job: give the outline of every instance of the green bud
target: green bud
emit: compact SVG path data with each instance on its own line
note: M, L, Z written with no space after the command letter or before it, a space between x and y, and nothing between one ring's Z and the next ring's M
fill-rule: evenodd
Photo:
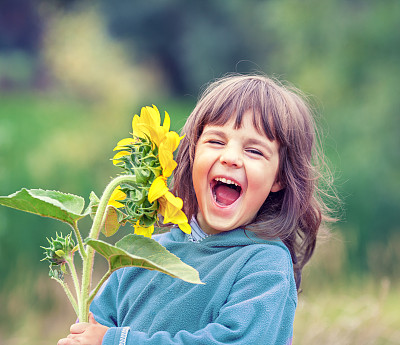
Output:
M56 233L56 237L54 240L52 237L50 241L47 237L47 241L49 242L49 247L42 247L45 251L45 256L42 260L46 260L50 263L49 267L50 269L49 276L59 279L63 279L63 275L66 271L65 266L66 261L66 257L74 252L75 248L75 244L71 233L64 237Z

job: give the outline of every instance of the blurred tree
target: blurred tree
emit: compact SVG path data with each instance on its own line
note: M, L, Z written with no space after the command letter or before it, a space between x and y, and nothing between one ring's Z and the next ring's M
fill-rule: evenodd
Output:
M246 71L250 69L259 69L257 63L263 61L269 48L267 36L263 36L260 28L264 19L257 14L257 10L261 2L257 0L244 1L236 0L224 2L209 0L196 1L174 0L159 1L149 0L145 2L141 1L120 0L117 7L113 1L107 0L101 0L106 18L108 18L111 32L117 37L125 40L134 47L140 58L154 60L160 63L175 94L180 95L188 92L197 94L199 88L205 83L229 71ZM250 60L250 64L237 64L243 60Z
M7 89L20 88L31 84L35 73L35 59L39 51L43 28L41 23L37 6L33 0L2 0L0 3L0 89Z
M39 18L38 10L34 0L2 0L0 3L0 51L11 50L21 50L33 54L37 53L40 43L42 28Z

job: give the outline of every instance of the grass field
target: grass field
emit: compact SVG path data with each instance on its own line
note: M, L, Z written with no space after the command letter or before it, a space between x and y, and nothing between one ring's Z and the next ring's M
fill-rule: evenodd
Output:
M373 281L371 277L366 281L355 282L348 284L344 281L333 283L331 287L319 289L317 285L299 297L299 303L295 320L294 339L294 344L304 345L309 344L328 344L348 345L352 344L391 345L400 344L400 291L398 286L394 286L387 278L380 281Z

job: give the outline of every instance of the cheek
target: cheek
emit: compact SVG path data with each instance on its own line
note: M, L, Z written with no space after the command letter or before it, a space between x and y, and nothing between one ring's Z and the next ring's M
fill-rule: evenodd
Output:
M208 155L201 148L197 148L199 149L196 149L193 163L192 173L193 177L193 181L194 181L199 178L205 178L208 172L209 164L208 159Z
M193 183L195 184L198 179L198 177L200 173L201 166L198 161L199 160L195 158L193 164L192 171L192 175Z
M256 174L252 176L248 176L248 184L249 182L248 189L249 193L252 197L255 205L255 207L260 207L265 201L272 190L271 190L275 184L276 176L275 172L270 171L269 173L261 174ZM259 168L254 170L255 172L264 170L265 166L264 168Z
M192 177L194 189L196 193L197 196L200 191L201 191L201 186L203 185L206 178L205 164L199 159L195 158L193 165L192 172Z

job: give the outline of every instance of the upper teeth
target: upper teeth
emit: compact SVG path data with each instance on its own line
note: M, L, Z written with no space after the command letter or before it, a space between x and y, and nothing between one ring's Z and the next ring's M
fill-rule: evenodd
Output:
M236 182L232 181L232 180L221 177L214 178L216 179L214 180L218 181L222 182L226 184L232 184L236 186L239 186Z

